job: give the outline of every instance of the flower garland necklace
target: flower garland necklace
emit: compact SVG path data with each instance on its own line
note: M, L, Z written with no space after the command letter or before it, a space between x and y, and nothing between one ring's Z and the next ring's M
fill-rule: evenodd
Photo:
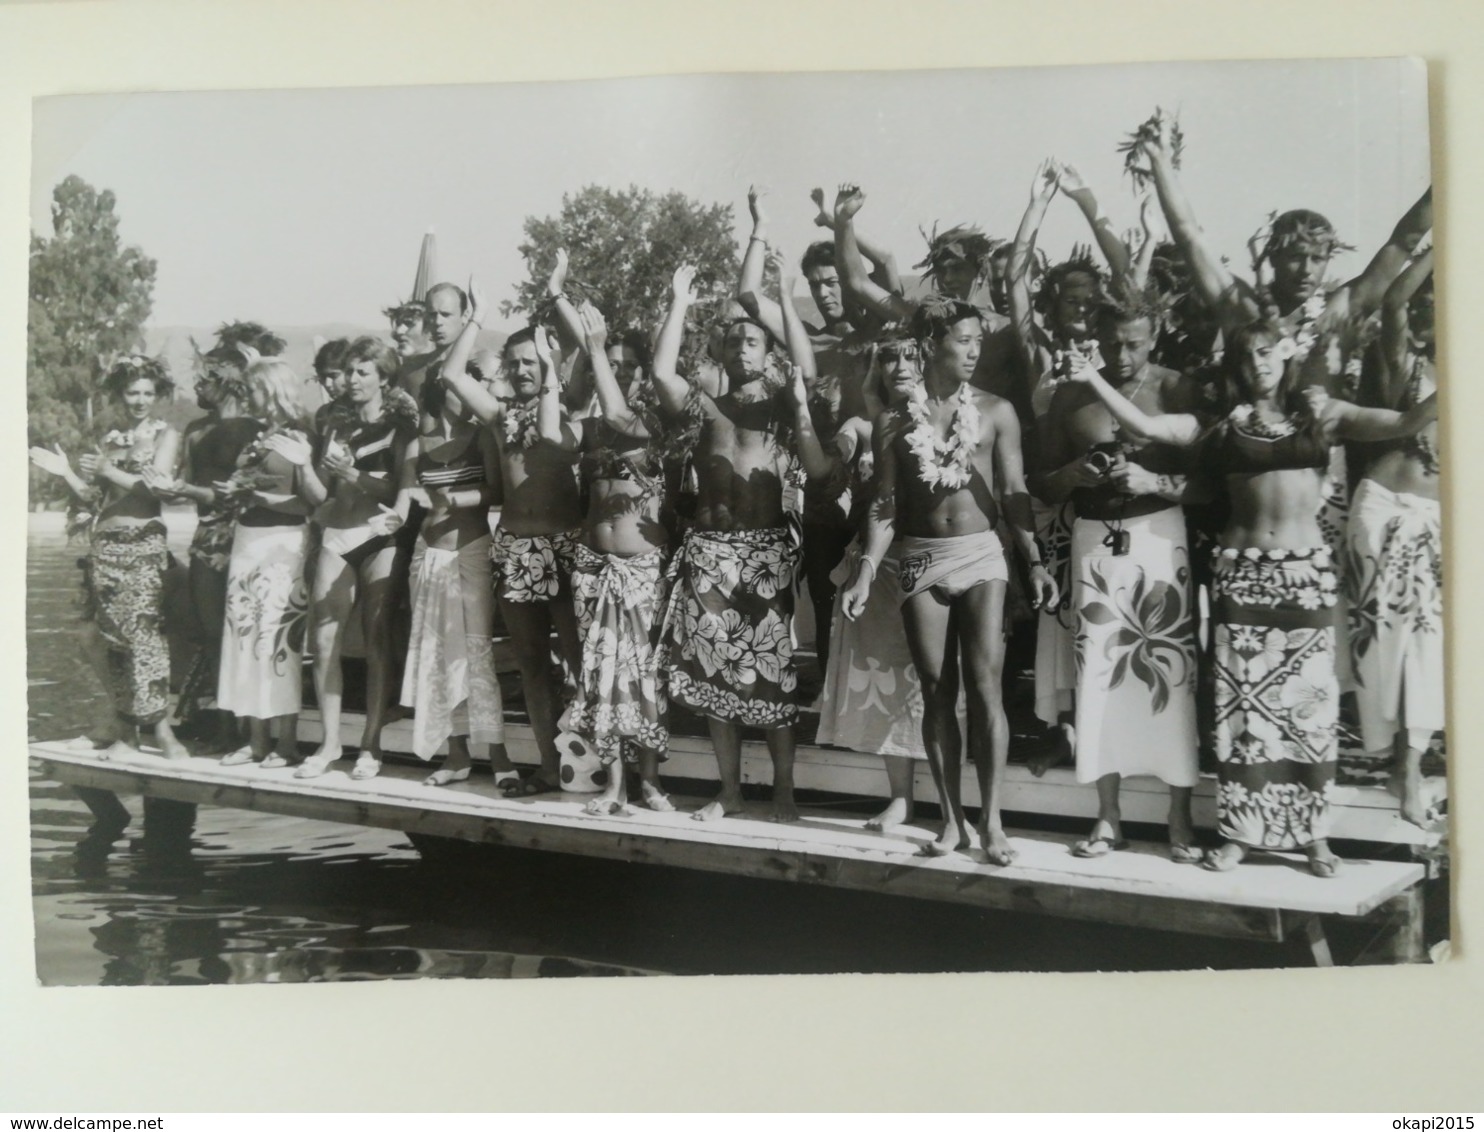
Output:
M917 458L923 481L930 487L940 486L955 490L965 487L972 477L971 457L978 440L980 428L980 413L975 403L968 382L959 386L946 442L939 442L928 412L928 397L922 384L913 388L906 406L906 413L913 426L905 438L908 449Z
M536 425L537 397L528 402L523 403L510 398L502 402L504 408L502 416L503 435L506 446L514 446L524 449L530 448L539 438Z
M111 430L102 438L102 446L111 448L132 449L138 444L152 439L168 425L162 418L149 417L127 430Z
M1322 292L1317 292L1300 306L1298 318L1292 331L1282 339L1278 346L1279 357L1286 361L1293 357L1302 364L1308 357L1319 338L1314 326L1326 310L1327 296Z

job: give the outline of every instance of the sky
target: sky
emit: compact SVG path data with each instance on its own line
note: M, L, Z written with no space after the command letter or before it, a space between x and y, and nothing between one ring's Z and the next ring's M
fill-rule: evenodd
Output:
M473 271L494 300L508 298L526 271L517 251L525 217L557 214L563 195L590 183L681 191L704 202L733 203L739 240L746 240L748 184L764 185L775 238L795 258L823 232L813 225L809 189L858 181L869 197L857 225L910 269L925 248L918 228L972 221L995 236L1014 236L1039 161L1050 155L1077 166L1120 231L1138 219L1117 143L1160 105L1177 111L1185 139L1182 178L1212 244L1245 274L1247 238L1272 211L1305 206L1326 214L1357 252L1334 259L1337 277L1356 272L1430 180L1425 71L1416 60L1345 60L860 73L668 77L587 82L361 89L65 96L36 101L33 140L32 230L50 236L50 192L69 173L116 193L123 237L159 262L151 327L208 327L240 317L280 326L380 325L380 308L407 296L424 230L436 232L439 277L462 283ZM1064 198L1052 204L1039 242L1054 260L1090 235L1076 208Z

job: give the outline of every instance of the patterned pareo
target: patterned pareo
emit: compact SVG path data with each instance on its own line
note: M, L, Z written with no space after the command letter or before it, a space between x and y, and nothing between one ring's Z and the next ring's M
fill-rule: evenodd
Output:
M792 586L797 554L786 527L760 530L689 532L669 571L672 586L661 637L668 654L667 674L671 699L703 715L745 726L773 728L791 725L798 716L791 624L794 600Z
M253 527L236 525L229 569L225 619L217 693L217 706L241 716L266 719L298 713L301 705L303 653L307 627L307 595L304 572L308 531L305 525Z
M93 530L91 555L84 562L85 619L93 620L105 645L109 691L117 714L141 726L152 726L165 717L169 701L170 660L162 628L161 606L164 574L169 562L165 527L157 520L142 525Z
M561 728L588 737L605 763L613 762L623 748L632 760L635 746L665 753L668 746L667 704L658 666L656 632L664 601L664 551L660 549L629 557L601 554L581 544L576 547L571 581L582 646L582 665L576 696L560 721Z
M1300 550L1218 549L1214 557L1215 678L1219 832L1225 838L1256 849L1297 849L1329 836L1331 799L1338 763L1337 725L1339 688L1335 668L1334 610L1339 587L1329 547Z

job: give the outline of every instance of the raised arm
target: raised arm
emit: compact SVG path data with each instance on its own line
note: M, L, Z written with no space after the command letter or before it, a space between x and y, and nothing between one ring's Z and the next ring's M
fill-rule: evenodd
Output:
M1057 187L1074 202L1087 220L1099 248L1115 277L1129 277L1131 266L1129 251L1117 234L1108 218L1101 213L1095 195L1075 167L1069 164L1058 164Z
M1024 357L1034 377L1036 352L1034 317L1030 288L1030 275L1034 257L1036 238L1047 208L1057 189L1057 168L1055 162L1049 159L1042 162L1036 171L1029 204L1018 228L1012 249L1008 273L1008 299L1012 323Z
M1374 310L1382 301L1390 285L1415 252L1422 239L1432 227L1432 189L1430 185L1397 224L1387 242L1376 254L1361 274L1347 284L1350 294L1350 310L1353 315L1364 315Z
M782 339L784 335L783 315L779 304L766 297L763 292L764 273L768 255L768 220L762 202L763 191L754 185L748 188L748 204L752 222L752 229L740 269L737 290L737 299L750 316L756 318L775 338Z
M796 283L789 261L781 249L775 247L769 250L769 261L774 265L779 277L783 331L782 339L789 353L792 363L802 371L805 382L812 386L817 376L817 369L813 348L796 307L791 300Z
M1172 238L1190 265L1195 287L1204 303L1227 324L1244 321L1256 316L1258 311L1249 289L1243 287L1210 246L1196 218L1174 167L1173 118L1161 113L1157 137L1140 142L1140 150L1149 162L1149 168Z
M645 437L650 434L642 420L633 412L620 387L606 355L606 323L600 311L590 304L584 304L579 313L582 320L585 348L595 383L599 407L605 421L619 432L636 437Z
M1026 487L1018 417L1009 402L999 398L987 412L995 431L994 463L996 480L1004 513L1011 526L1014 538L1030 568L1031 585L1035 595L1033 606L1038 609L1055 607L1058 599L1057 586L1043 562L1036 538L1030 495Z
M897 267L895 257L880 245L870 240L856 228L855 234L860 254L871 264L870 279L892 294L901 295L904 289ZM824 189L817 187L811 191L811 198L817 209L814 224L833 232L837 229L834 214L826 207Z
M1161 241L1162 227L1159 218L1159 207L1153 191L1147 189L1140 195L1140 223L1141 235L1137 253L1130 268L1127 283L1130 292L1135 295L1143 292L1148 280L1154 254Z
M1375 442L1402 439L1415 435L1438 419L1437 395L1435 392L1417 405L1403 412L1387 409L1363 408L1341 400L1328 400L1321 418L1329 435L1337 441Z
M1084 383L1091 387L1108 407L1122 429L1137 441L1153 441L1184 447L1194 444L1202 432L1198 419L1193 414L1147 414L1106 381L1091 362L1084 358L1077 358L1072 364L1069 375L1071 380Z
M536 434L539 439L567 451L577 451L581 438L578 423L568 420L562 410L561 389L556 363L545 330L537 330L535 342L541 375L535 418Z
M500 401L479 382L468 374L468 365L487 306L483 293L475 279L471 275L468 290L470 308L469 318L445 358L439 372L439 379L486 425L498 420L503 411Z
M866 196L859 187L852 184L841 184L835 205L836 266L841 283L842 292L868 311L886 319L895 320L910 318L916 309L916 305L882 287L867 274L862 259L862 253L854 227L854 218L864 204Z
M1430 249L1408 263L1387 289L1382 305L1381 353L1383 364L1383 397L1385 406L1395 406L1400 400L1408 374L1411 351L1409 310L1410 302L1418 290L1432 274L1433 266L1432 250Z
M672 277L672 300L655 346L652 371L658 402L665 412L674 415L681 413L693 387L677 373L679 354L683 340L686 314L695 300L693 285L696 269L693 265L682 265L676 269Z

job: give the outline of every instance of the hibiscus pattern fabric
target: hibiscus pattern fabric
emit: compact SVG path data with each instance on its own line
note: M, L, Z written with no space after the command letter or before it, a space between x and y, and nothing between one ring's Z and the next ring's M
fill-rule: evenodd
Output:
M786 527L760 530L689 532L669 571L671 587L662 633L670 698L702 715L747 726L773 728L791 725L798 716L792 634L793 584L797 553Z
M629 760L636 760L635 746L665 753L668 746L667 705L658 663L656 633L663 605L664 579L664 551L660 549L629 557L601 554L579 543L575 550L571 581L582 647L582 667L575 696L558 725L591 741L603 763L612 763L623 751Z
M500 526L495 532L490 552L494 567L496 593L499 598L514 603L550 602L563 592L577 542L574 532L563 532L552 535L516 536Z
M165 526L157 520L139 526L93 530L92 553L85 566L85 616L93 619L105 646L109 689L116 713L142 726L152 726L165 717L169 704L169 654L162 627L161 604L164 574L169 562Z
M301 704L303 651L307 625L307 596L304 573L308 528L304 526L247 527L240 524L236 527L228 575L225 623L217 691L217 706L241 716L263 719L298 713Z
M1331 552L1325 547L1298 551L1221 550L1216 554L1214 584L1216 723L1219 831L1224 838L1258 849L1297 849L1329 836L1331 800L1338 766L1337 730L1339 686L1335 671L1335 636L1333 616L1338 586Z
M1128 552L1117 556L1106 544L1109 526L1100 520L1078 519L1073 528L1071 563L1077 681L1075 704L1077 736L1076 771L1079 782L1092 782L1107 774L1156 776L1170 786L1193 787L1198 779L1197 753L1195 625L1185 523L1179 506L1124 521Z

